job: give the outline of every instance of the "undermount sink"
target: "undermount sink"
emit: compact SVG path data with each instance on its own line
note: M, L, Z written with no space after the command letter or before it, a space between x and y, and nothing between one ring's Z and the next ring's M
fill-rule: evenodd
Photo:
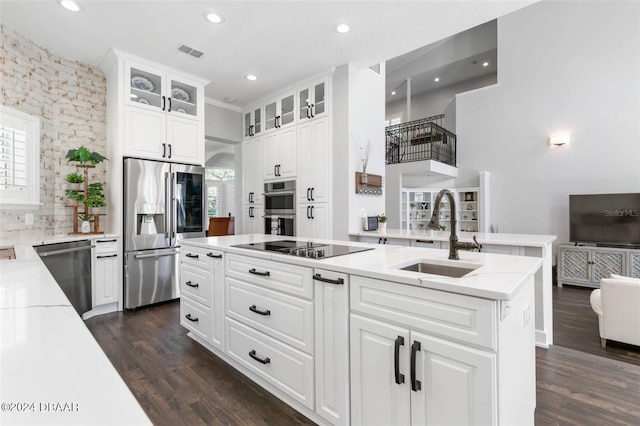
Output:
M430 262L423 259L418 260L415 260L395 266L395 269L444 276L459 278L464 276L480 267L482 265L466 264L468 263L457 265Z

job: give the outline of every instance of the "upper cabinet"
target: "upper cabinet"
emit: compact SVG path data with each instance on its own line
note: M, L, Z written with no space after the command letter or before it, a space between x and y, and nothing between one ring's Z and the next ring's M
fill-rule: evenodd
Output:
M325 116L328 111L327 93L328 85L326 78L306 85L298 90L298 120L301 122L307 120Z
M243 137L245 139L259 135L261 135L263 131L263 109L261 106L249 108L243 115Z
M267 103L264 108L265 112L265 131L272 131L295 124L295 94L292 92L288 92Z
M208 82L113 48L100 66L107 76L107 86L108 144L113 157L131 157L200 165L204 165L204 88Z

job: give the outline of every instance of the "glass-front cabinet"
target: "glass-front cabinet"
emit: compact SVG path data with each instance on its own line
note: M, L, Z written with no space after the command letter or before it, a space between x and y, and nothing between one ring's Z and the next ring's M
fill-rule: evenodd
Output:
M288 93L279 97L275 100L265 105L265 131L276 129L295 123L295 97L293 93Z
M298 91L298 119L302 121L303 120L316 118L325 115L327 112L327 79L307 85Z
M181 114L186 117L197 118L202 114L198 107L199 103L198 84L187 82L186 79L173 77L168 74L150 67L133 63L128 63L127 70L127 92L124 97L129 105L145 108L154 111L176 114Z
M243 120L244 120L243 126L244 130L244 138L252 137L261 134L263 129L262 124L262 107L254 107L245 112Z

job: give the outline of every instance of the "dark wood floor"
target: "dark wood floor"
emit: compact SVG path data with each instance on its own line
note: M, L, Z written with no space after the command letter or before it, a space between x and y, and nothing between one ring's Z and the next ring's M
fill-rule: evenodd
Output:
M87 325L152 421L155 425L192 424L247 425L301 425L313 423L249 380L215 356L188 338L184 329L178 324L179 303L170 303L134 312L108 314L87 320ZM567 346L571 342L570 321L562 316L566 313L577 316L584 306L582 294L559 289L553 293L559 298L558 308L565 311L556 313L555 319L564 331L553 337L564 344L545 349L537 348L537 396L536 425L640 425L640 366L630 363L578 351ZM599 347L596 322L596 342ZM584 339L578 334L577 342Z

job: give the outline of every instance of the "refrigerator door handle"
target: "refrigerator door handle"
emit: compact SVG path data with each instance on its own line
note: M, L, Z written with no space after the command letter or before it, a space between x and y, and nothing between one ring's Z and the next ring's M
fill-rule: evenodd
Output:
M171 171L171 195L170 199L171 211L171 242L170 240L171 246L176 246L177 221L177 203L175 198L176 180L176 173Z
M170 185L170 173L165 173L165 239L167 239L170 247L171 246L170 237L171 237L170 233L171 225L171 209L170 198L171 194Z
M172 251L172 252L163 253L145 254L140 254L134 255L135 260L136 259L151 258L157 257L168 256L178 255L180 253L176 251Z

